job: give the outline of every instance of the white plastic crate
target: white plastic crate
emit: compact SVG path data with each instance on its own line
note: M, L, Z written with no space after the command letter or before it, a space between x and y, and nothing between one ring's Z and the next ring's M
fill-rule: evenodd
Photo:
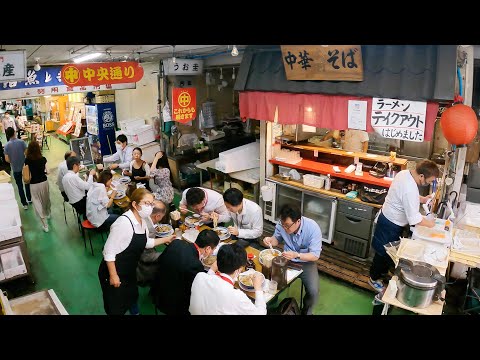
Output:
M303 181L304 185L314 187L319 189L324 187L324 181L325 181L323 177L310 174L306 174L304 175L303 176Z
M145 121L144 119L140 119L136 118L138 119L129 119L121 121L119 121L119 125L122 131L127 132L131 132L140 127L141 127L145 125Z
M15 200L15 194L13 186L11 183L0 183L0 201L11 200Z
M21 250L19 246L15 246L4 250L0 250L0 261L1 261L4 273L6 279L14 277L23 274L27 273L26 265L22 256Z
M225 173L228 173L245 170L258 167L260 166L259 149L259 142L254 142L242 146L219 153L219 159L215 165L216 169L221 171Z
M0 219L7 219L13 217L15 218L16 222L20 227L21 225L21 219L18 204L16 200L4 200L0 201Z
M15 238L22 236L21 226L17 221L15 214L7 214L0 218L0 242Z
M154 130L152 125L144 125L137 128L132 131L126 131L125 134L128 140L128 144L134 144L140 146L150 143L155 141L155 137Z

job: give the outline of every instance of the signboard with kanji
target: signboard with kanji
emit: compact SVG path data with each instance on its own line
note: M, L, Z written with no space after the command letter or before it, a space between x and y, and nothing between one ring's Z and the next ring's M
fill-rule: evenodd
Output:
M74 64L67 64L62 67L61 76L63 82L69 86L82 86L107 84L126 83L138 82L143 76L144 71L140 64L136 62L111 62L107 63L96 63Z
M410 101L384 98L373 98L372 102L371 125L375 131L384 138L404 140L418 142L423 142L424 138L427 102Z
M15 51L4 51L0 52L0 82L25 80L27 76L26 65L26 50L17 50Z
M347 81L363 81L363 67L361 49L361 45L281 45L282 59L284 66L287 80L324 80Z
M163 61L165 75L201 75L203 70L203 59L184 59L176 58L175 62L173 62L172 58L170 58Z
M173 88L172 99L172 120L182 123L186 123L191 121L196 118L196 88Z
M0 100L7 99L12 99L29 98L47 95L56 95L80 92L89 92L103 90L109 90L132 89L136 88L136 83L118 83L98 85L78 86L69 86L64 83L61 78L61 71L62 67L47 67L42 66L38 72L32 68L28 68L25 81L7 81L0 84ZM68 120L73 120L73 112L72 117Z

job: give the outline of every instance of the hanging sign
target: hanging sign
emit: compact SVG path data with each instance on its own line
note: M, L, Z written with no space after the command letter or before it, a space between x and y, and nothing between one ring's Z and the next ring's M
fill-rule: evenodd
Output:
M62 81L69 86L83 86L94 85L113 84L138 82L143 76L144 71L141 65L136 62L109 62L105 63L68 64L63 66L61 72Z
M27 72L26 69L26 50L17 50L15 51L4 51L0 52L0 82L4 82L25 80Z
M347 81L363 81L363 67L361 49L361 45L282 45L281 47L283 64L285 69L287 80L324 80Z
M182 123L186 123L191 121L196 118L196 88L173 88L172 99L172 120Z
M184 59L176 58L175 63L173 61L171 57L163 61L165 75L201 75L203 70L203 59Z
M64 84L61 78L61 72L62 66L58 67L42 67L40 71L36 71L32 68L28 68L26 81L10 81L0 84L0 100L7 99L12 99L29 98L47 95L56 95L72 93L97 91L102 90L109 90L132 89L136 88L136 83L122 83L98 85L80 86L69 86Z
M425 130L426 112L427 102L410 101L384 98L372 98L371 125L376 132L385 138L404 140L418 142L423 142Z

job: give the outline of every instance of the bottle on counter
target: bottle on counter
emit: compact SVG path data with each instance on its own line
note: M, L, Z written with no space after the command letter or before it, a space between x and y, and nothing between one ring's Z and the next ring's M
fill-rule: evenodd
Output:
M330 174L327 174L327 177L325 181L325 190L330 190L331 186L331 179Z
M245 267L245 270L248 271L250 269L256 270L256 268L255 264L253 260L254 258L254 254L250 253L248 253L247 258L247 263Z

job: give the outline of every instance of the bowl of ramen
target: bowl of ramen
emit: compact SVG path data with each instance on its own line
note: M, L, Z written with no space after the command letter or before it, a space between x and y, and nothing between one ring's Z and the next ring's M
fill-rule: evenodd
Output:
M265 280L265 276L262 273L250 270L248 271L240 274L238 279L239 285L243 290L248 291L254 291L253 281L253 277L255 273L259 273L262 277L262 286Z
M221 242L229 238L231 235L228 230L227 228L223 227L215 227L217 228L213 228L213 232L214 230L219 237Z
M160 234L164 234L170 232L172 230L172 226L168 224L158 224L160 225L156 225L155 228L156 232Z
M281 252L279 250L273 249L265 249L259 253L259 260L260 264L264 265L265 261L268 262L272 261L274 257L279 256L281 256Z
M212 264L217 260L217 256L215 255L210 255L208 256L202 260L203 265L206 267L211 267Z
M185 225L187 225L189 227L201 226L203 224L200 220L200 217L196 218L198 217L191 216L187 216L185 219Z

